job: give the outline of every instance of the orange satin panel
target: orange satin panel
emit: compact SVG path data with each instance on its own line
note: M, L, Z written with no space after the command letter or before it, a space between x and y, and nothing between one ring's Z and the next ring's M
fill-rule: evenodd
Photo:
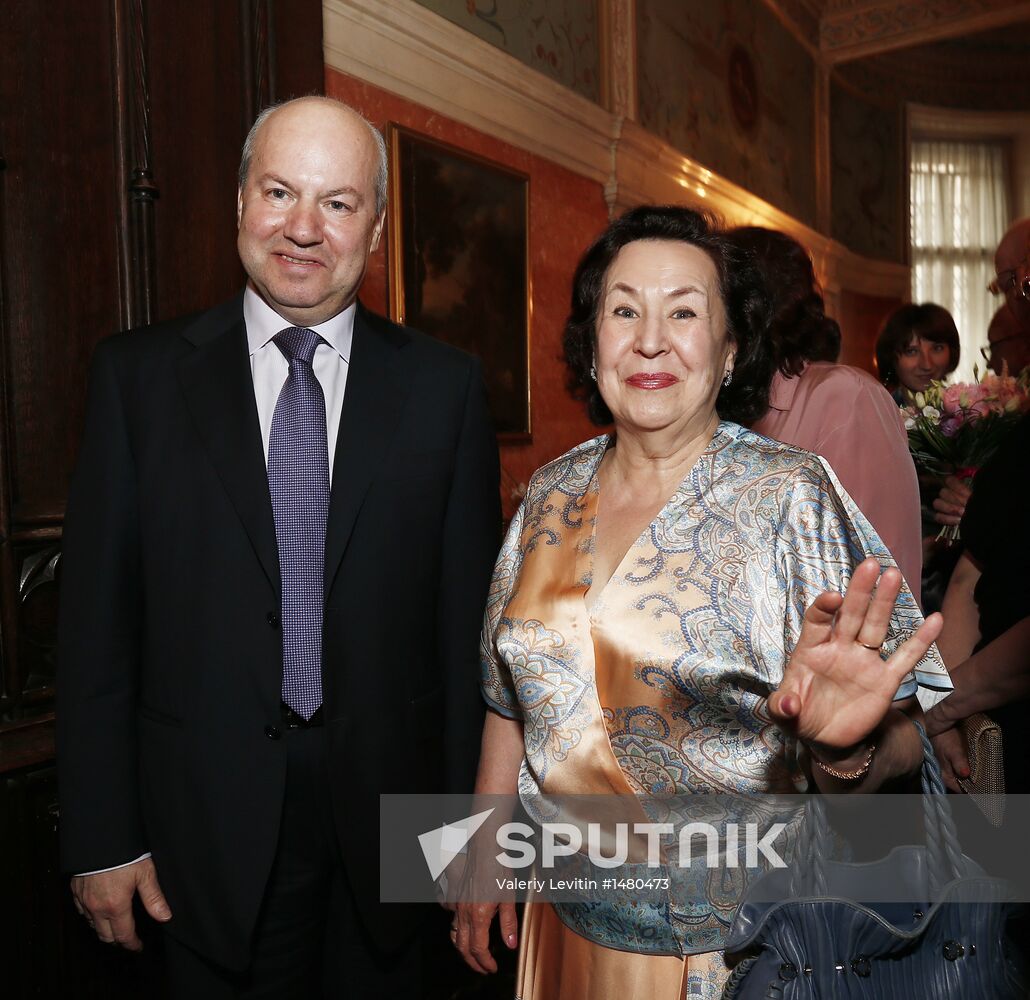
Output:
M564 926L549 903L527 903L521 934L522 942L516 986L516 1000L677 1000L718 998L728 974L720 953L707 953L685 957L643 955L598 947Z
M549 553L548 572L527 573L521 579L518 591L508 605L505 613L508 618L545 621L547 628L564 637L567 646L577 648L582 676L594 678L594 684L587 696L592 703L588 723L576 730L575 767L556 767L548 772L541 790L552 795L590 795L613 794L632 797L637 792L628 782L613 753L604 719L603 707L611 704L603 680L619 672L603 661L595 662L595 634L584 600L590 581L593 522L598 495L596 477L592 477L589 489L574 510L579 524L566 525L561 545ZM645 822L648 816L640 809L639 822Z

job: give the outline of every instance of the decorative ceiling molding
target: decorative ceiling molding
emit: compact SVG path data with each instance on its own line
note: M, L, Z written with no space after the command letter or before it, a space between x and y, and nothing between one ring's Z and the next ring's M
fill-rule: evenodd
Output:
M817 0L763 0L764 3L803 47L818 61L820 55L820 34L821 10Z
M924 137L965 140L981 140L989 138L1007 139L1019 135L1030 136L1030 112L999 112L959 110L915 104L907 104L907 115L910 134L917 138Z
M834 81L868 100L889 105L914 103L968 110L1019 112L1027 108L1026 88L1019 84L1026 77L1027 55L1030 50L1030 20L956 39L947 39L851 61L835 68Z
M640 203L685 203L713 211L729 223L761 225L790 233L810 250L831 305L842 288L865 294L908 299L910 282L909 267L862 257L681 153L627 117L612 114L410 0L323 0L324 44L326 67L358 78L601 183L612 213Z
M833 64L908 47L991 29L1030 19L1030 2L1024 0L895 0L859 0L848 4L828 3L821 20L820 33L820 48L825 58Z
M684 203L713 212L730 225L756 225L785 231L804 245L812 255L821 284L829 296L836 296L843 288L863 294L907 299L910 293L910 270L908 266L865 258L853 253L841 244L814 230L776 207L692 160L634 122L626 121L622 126L614 155L614 173L609 192L613 213L644 203Z
M326 65L437 111L477 129L534 152L604 184L611 172L612 115L591 101L525 65L513 57L410 0L323 0L323 45Z

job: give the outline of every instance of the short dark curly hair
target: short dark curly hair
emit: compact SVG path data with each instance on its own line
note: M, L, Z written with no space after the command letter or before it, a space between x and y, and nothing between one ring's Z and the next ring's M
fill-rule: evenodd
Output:
M714 263L727 322L727 332L737 348L731 384L720 388L715 407L722 418L742 423L750 422L768 409L770 356L763 344L756 324L760 316L759 281L750 257L737 249L727 238L715 216L680 206L644 206L635 207L611 222L581 258L574 275L570 312L563 336L564 359L568 370L568 388L574 397L586 400L589 417L598 426L612 423L612 415L591 375L599 316L607 272L623 246L639 241L665 241L685 243L704 251Z
M914 337L937 343L944 343L949 349L949 366L943 374L948 375L957 368L960 360L960 338L953 318L947 309L935 303L905 304L895 310L886 320L877 339L875 351L878 371L884 384L892 388L899 384L895 362Z
M761 280L765 319L763 333L774 362L770 375L777 369L788 378L798 376L807 362L818 361L836 362L840 353L841 333L838 323L826 315L824 301L815 274L811 258L805 247L792 237L782 232L765 228L749 226L735 228L726 235L739 250L751 255Z

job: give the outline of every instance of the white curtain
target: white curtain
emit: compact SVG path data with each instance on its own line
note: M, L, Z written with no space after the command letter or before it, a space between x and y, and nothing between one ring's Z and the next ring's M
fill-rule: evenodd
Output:
M994 276L993 253L1009 222L1008 181L1004 146L996 143L940 141L919 141L912 144L910 183L911 233L913 274L912 302L934 302L950 310L960 334L961 362L950 381L971 381L975 362L982 375L986 367L980 351L987 343L986 328L994 312L1004 302L987 291L987 285Z

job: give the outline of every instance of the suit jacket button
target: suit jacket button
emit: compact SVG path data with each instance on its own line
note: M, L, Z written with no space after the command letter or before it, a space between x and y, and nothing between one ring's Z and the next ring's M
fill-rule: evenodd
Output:
M266 737L272 740L279 740L281 737L281 731L275 726L268 725L264 729L264 733Z
M266 623L273 628L277 629L281 627L281 618L279 613L270 610L266 615Z

